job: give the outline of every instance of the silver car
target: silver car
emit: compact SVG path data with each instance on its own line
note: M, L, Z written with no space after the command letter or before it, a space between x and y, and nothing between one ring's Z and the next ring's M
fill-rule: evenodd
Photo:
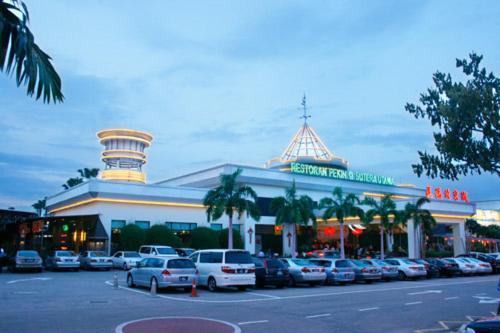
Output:
M81 268L86 269L101 269L110 270L113 266L113 262L111 257L107 256L105 252L101 251L84 251L80 256L80 262Z
M405 280L409 278L414 279L420 278L424 278L428 275L424 265L413 262L407 259L393 258L384 260L389 264L397 267L399 276L401 280Z
M363 261L364 261L370 265L372 265L378 267L382 270L382 279L386 281L391 281L389 280L397 279L399 276L398 270L396 266L391 265L383 260L379 259L363 259Z
M183 288L187 291L191 290L192 284L197 278L197 272L195 264L190 259L184 258L145 258L138 262L137 267L129 271L127 275L127 285L131 288L137 286L142 286L151 288L152 284L156 282L157 288Z
M382 278L382 269L376 266L367 263L361 260L346 260L351 263L351 267L352 267L355 273L355 281L363 281L368 284L374 281L380 281Z
M75 253L71 251L61 250L57 250L51 252L47 257L45 261L45 265L46 269L50 269L54 270L61 269L68 269L78 271L80 267L80 263L79 258Z
M9 266L9 270L12 272L20 270L35 270L42 273L42 260L37 251L31 250L19 250L14 257L13 257Z
M326 259L310 259L310 262L317 265L325 268L327 276L325 283L328 284L335 284L337 283L342 285L348 283L355 281L355 275L354 271L349 263L344 260L338 259Z
M325 268L319 266L313 263L306 259L299 259L283 258L279 260L281 260L289 270L290 278L290 285L294 286L297 284L308 284L312 286L318 285L322 283L326 280L326 275Z
M138 252L132 251L118 251L112 256L113 266L115 268L120 268L124 270L128 270L134 267L136 267L137 263L143 259L139 254Z
M477 272L479 274L489 274L493 272L493 270L491 264L487 262L482 261L482 260L471 257L467 257L463 259L465 259L470 262L476 263L478 265Z

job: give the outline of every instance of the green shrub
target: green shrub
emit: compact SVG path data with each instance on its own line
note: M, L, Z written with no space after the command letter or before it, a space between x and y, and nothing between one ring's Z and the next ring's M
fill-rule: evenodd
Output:
M243 249L244 247L244 243L239 231L233 229L233 248L238 249ZM220 231L219 232L219 244L221 248L228 248L228 230L227 228Z
M439 251L427 250L425 254L425 257L432 258L440 258L453 257L453 252L451 251Z
M152 245L165 245L170 246L175 248L178 247L182 247L181 240L168 228L164 225L154 225L146 231L146 243Z
M138 226L134 224L128 224L121 229L120 236L120 249L127 251L138 251L140 246L145 243L145 231Z
M218 233L210 228L204 227L198 227L191 231L190 247L197 249L213 249L221 247L219 244Z

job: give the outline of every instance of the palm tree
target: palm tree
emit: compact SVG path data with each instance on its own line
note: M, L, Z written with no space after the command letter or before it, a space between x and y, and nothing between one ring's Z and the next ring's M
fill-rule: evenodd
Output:
M66 190L70 188L80 184L83 183L83 179L79 177L74 177L76 178L72 178L68 179L66 183L61 186Z
M396 208L396 203L392 200L391 195L386 195L379 201L377 201L372 198L365 198L364 203L374 208L367 211L366 215L371 217L377 215L379 216L380 220L380 243L381 259L383 260L385 256L384 253L384 238L385 232L392 229L392 223L390 219L394 216Z
M281 196L273 198L270 204L270 210L276 214L275 222L277 226L285 224L291 225L291 246L292 258L296 257L297 234L296 229L297 225L307 225L311 219L314 227L316 220L313 210L314 210L314 202L308 195L297 196L295 181L293 181L292 186L285 190L285 196Z
M38 216L41 217L42 215L42 213L46 206L46 199L43 199L39 200L31 206L36 210Z
M358 216L362 219L366 218L363 210L359 205L361 204L360 200L356 195L351 193L345 195L340 187L335 187L332 193L332 197L326 197L320 200L319 207L325 210L323 214L323 218L325 221L333 217L336 217L340 225L340 236L341 258L345 259L344 238L344 223L346 218Z
M36 95L37 101L43 94L43 100L45 103L56 102L63 102L64 97L61 91L61 80L51 63L51 57L47 54L35 43L33 34L28 27L29 19L29 14L26 6L21 0L0 0L0 70L8 74L15 72L17 87L22 84L27 85L27 92L28 96Z
M415 240L414 240L417 245L421 255L425 258L425 250L426 244L425 239L425 235L431 232L431 228L435 226L436 222L429 210L424 209L420 208L425 204L430 202L429 198L423 197L418 199L415 203L407 203L405 207L406 214L408 218L413 220L413 225L415 229Z
M233 216L236 211L239 219L245 213L257 222L260 218L260 214L256 203L257 199L257 195L251 187L246 185L237 184L237 179L243 171L239 167L234 173L226 175L220 174L220 185L217 187L208 191L204 198L203 203L207 208L206 210L208 222L221 218L224 214L228 216L229 221L228 230L228 249L233 249Z
M99 170L98 168L93 168L91 169L86 168L82 169L79 169L77 170L78 172L82 178L87 179L95 178L98 176Z

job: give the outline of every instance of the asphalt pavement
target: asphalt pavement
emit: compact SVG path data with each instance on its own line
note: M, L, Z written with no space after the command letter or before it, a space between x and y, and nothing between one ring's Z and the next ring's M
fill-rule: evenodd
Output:
M198 288L199 297L193 298L185 291L161 291L153 297L147 289L126 287L124 271L98 272L75 272L13 273L0 273L0 332L22 333L27 332L140 332L141 319L167 317L173 319L168 324L158 319L149 322L150 328L142 331L152 331L151 325L156 325L156 332L170 332L170 327L177 327L191 320L192 328L183 328L185 332L310 332L454 332L461 324L479 317L487 316L496 311L500 296L496 289L499 276L495 275L471 277L443 278L428 280L381 282L367 285L327 286L275 289L271 287L243 292L229 289L214 293ZM119 288L112 287L114 274L118 276ZM179 317L191 317L185 320ZM228 325L223 328L216 325Z

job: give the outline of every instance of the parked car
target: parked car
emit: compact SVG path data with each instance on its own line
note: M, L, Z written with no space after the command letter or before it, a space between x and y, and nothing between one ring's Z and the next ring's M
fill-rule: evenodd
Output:
M444 258L444 260L449 262L456 263L458 266L461 274L464 275L471 275L475 273L476 271L475 265L462 260L458 260L462 258Z
M192 253L189 257L197 267L199 274L199 285L208 287L211 292L215 291L220 287L236 287L240 290L246 290L247 288L255 286L255 266L248 251L240 250L214 249L212 250L200 250Z
M180 257L187 257L192 254L195 250L191 248L175 248L175 250Z
M439 277L440 273L440 271L438 267L430 262L426 259L408 259L411 261L415 263L424 265L427 275L425 276L429 279L435 277Z
M424 265L415 263L407 259L395 258L385 260L386 262L397 267L399 276L401 280L405 280L409 278L414 279L428 276L426 271Z
M260 287L267 285L272 285L278 288L282 288L289 284L290 277L289 272L287 268L280 260L272 258L252 258L255 265L256 285Z
M362 281L366 283L371 283L374 281L380 281L382 278L382 269L378 267L369 264L361 260L348 260L355 273L355 281Z
M311 263L315 264L319 266L324 267L327 275L325 282L327 284L335 284L337 283L342 285L347 283L354 282L355 278L355 274L353 269L345 260L337 259L331 259L326 258L322 259L310 259Z
M179 257L175 249L169 246L153 245L144 245L140 247L139 252L140 256L144 258L159 257L165 257L170 258L175 257Z
M494 273L496 273L500 272L500 254L496 253L485 253L475 252L471 252L469 253L460 255L457 257L469 257L478 259L484 262L486 262L490 264Z
M45 260L45 268L53 270L61 270L66 269L71 270L78 271L80 267L80 263L78 255L71 251L63 250L54 250L56 251L51 251Z
M113 262L111 257L107 256L105 252L101 251L86 251L81 254L79 259L80 261L80 267L87 270L92 269L101 269L110 270L113 266Z
M131 269L127 274L127 284L129 287L142 286L151 288L152 284L156 283L158 289L165 288L183 288L187 291L191 290L193 282L197 277L197 270L195 264L187 258L161 258L144 258L137 263L137 267Z
M386 281L391 281L389 280L397 279L399 275L398 272L397 268L394 266L389 264L383 260L379 259L364 259L363 261L370 265L378 267L382 270L382 279Z
M500 315L495 315L497 316L492 316L479 319L463 325L460 328L457 332L460 333L491 333L500 332Z
M490 264L490 263L482 261L478 259L472 257L468 257L463 259L477 264L478 266L477 273L480 274L491 274L493 271L492 267Z
M36 250L20 250L16 252L15 256L11 258L9 265L9 271L14 272L20 270L34 270L38 272L42 272L42 259Z
M4 267L8 266L9 259L5 252L4 253L3 249L0 249L0 273L2 273Z
M128 270L134 267L136 267L137 263L138 262L143 259L142 258L138 252L132 251L118 251L112 256L113 268L120 268L124 270Z
M295 286L298 284L308 284L311 286L319 285L325 281L327 276L326 275L325 268L319 266L313 263L306 259L300 259L282 258L281 261L288 269L290 274L290 286Z
M436 266L439 270L439 276L442 276L451 277L454 275L462 274L461 273L460 269L457 263L447 261L443 259L442 259L429 258L425 260Z

